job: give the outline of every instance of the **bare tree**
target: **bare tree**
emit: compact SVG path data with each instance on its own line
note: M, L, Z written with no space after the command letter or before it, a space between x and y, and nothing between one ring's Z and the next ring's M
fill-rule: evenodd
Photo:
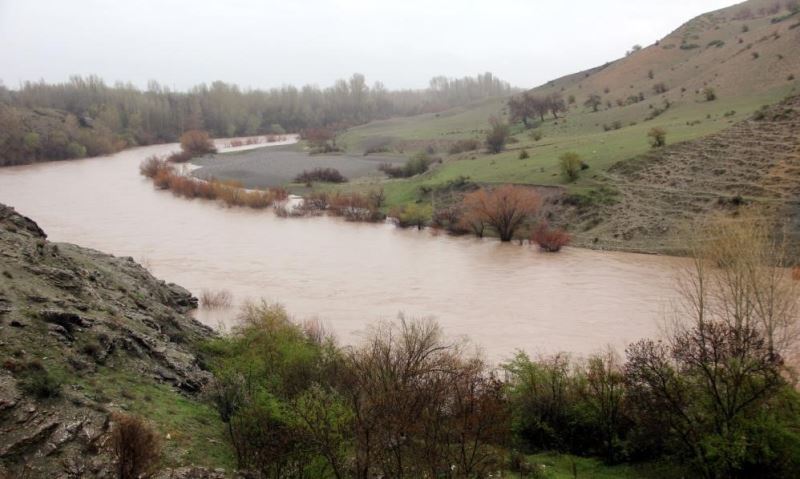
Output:
M511 241L515 233L523 224L537 213L541 204L540 196L534 190L525 187L510 185L504 185L490 190L485 188L467 194L464 198L464 205L467 212L491 227L496 231L502 241Z
M754 211L747 211L736 219L716 217L694 226L689 241L693 261L690 268L682 272L679 285L683 300L679 312L683 318L691 318L692 325L712 321L720 321L735 327L751 327L760 332L768 342L770 349L778 353L785 353L798 336L798 317L800 313L800 289L787 269L792 264L788 252L788 236Z

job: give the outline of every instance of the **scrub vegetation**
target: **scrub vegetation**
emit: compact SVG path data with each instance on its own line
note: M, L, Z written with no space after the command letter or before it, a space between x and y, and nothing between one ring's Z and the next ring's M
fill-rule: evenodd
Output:
M679 280L682 302L674 311L674 320L660 340L643 339L629 345L623 357L610 349L581 359L565 353L532 358L522 351L502 366L500 375L486 365L467 343L449 340L432 321L403 318L375 326L356 347L340 347L318 322L293 323L282 306L262 302L244 307L239 328L208 343L204 350L215 376L208 393L227 429L240 468L257 471L260 477L484 477L504 471L526 477L558 477L589 468L608 477L789 477L800 465L797 409L800 403L785 356L797 342L797 286L781 266L786 261L784 244L771 238L766 225L749 218L735 223L721 218L702 227L713 236L711 241L686 240L694 261Z

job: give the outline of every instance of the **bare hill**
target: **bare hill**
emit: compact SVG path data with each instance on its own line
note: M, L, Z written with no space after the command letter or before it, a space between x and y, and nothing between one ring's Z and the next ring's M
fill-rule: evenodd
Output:
M706 87L714 88L719 97L751 95L783 85L800 71L800 10L794 10L796 1L751 0L728 8L705 14L691 20L654 44L642 49L631 51L626 57L598 68L560 78L533 90L541 93L560 92L566 95L573 95L579 100L594 92L613 104L641 92L648 98L656 92L655 85L663 85L668 90L660 96L673 102L704 100L703 91Z

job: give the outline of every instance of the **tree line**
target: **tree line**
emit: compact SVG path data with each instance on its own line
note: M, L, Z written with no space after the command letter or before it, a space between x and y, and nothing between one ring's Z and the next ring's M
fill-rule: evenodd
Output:
M270 133L275 134L315 127L340 129L378 119L439 111L489 97L510 95L515 89L489 72L475 76L456 79L434 77L426 89L389 91L380 81L369 86L361 73L336 81L333 86L325 88L312 85L250 90L219 81L209 85L201 84L185 92L172 90L153 81L144 91L129 83L108 85L97 76L82 77L76 76L63 83L27 82L13 90L0 85L0 165L108 154L125 147L175 141L187 130L207 130L215 137L245 136Z

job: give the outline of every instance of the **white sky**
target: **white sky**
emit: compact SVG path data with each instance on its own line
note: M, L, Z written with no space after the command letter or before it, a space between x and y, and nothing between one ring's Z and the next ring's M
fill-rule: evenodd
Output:
M390 88L424 88L432 75L459 77L489 71L519 87L532 87L562 75L605 63L621 56L636 42L647 46L696 15L737 3L730 0L353 0L157 0L0 0L0 80L13 89L23 80L65 81L71 74L97 74L110 83L121 80L144 87L150 78L180 90L199 83L221 80L255 88L309 84L326 86L357 71L364 74L370 84L378 79Z

